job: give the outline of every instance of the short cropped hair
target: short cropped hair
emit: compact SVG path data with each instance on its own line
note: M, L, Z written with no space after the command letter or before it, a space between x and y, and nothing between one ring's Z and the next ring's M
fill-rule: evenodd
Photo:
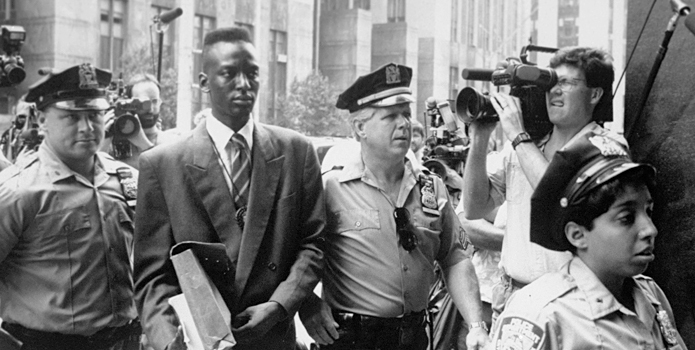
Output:
M601 49L588 47L566 47L557 51L550 61L550 67L555 68L563 64L575 67L583 71L586 78L586 83L588 87L599 87L603 89L603 94L600 101L594 109L592 119L595 121L602 121L611 120L612 107L612 86L614 79L614 71L612 61L612 57L605 51Z
M208 51L212 45L221 42L227 42L231 43L241 41L253 44L249 31L242 27L232 27L218 28L207 33L204 38L203 45L203 70L206 71L207 67L207 59Z
M353 122L357 120L358 121L365 122L372 118L374 114L376 109L373 107L365 107L354 112L349 115L348 121L352 129L353 127ZM356 141L360 141L360 137L353 128L353 134Z
M607 212L620 195L624 194L628 188L633 188L637 189L645 186L653 193L655 184L645 172L644 168L635 168L620 175L588 193L582 203L572 206L567 218L566 222L573 222L584 227L588 230L592 230L594 227L593 221L600 216ZM572 246L571 250L575 253L576 247Z
M160 94L162 89L161 86L156 77L151 74L147 73L139 73L130 78L127 89L127 95L132 98L132 89L134 85L141 83L150 82L156 85Z

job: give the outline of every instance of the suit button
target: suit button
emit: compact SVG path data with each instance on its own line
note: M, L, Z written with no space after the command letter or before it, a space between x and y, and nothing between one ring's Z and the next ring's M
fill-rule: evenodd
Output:
M267 266L271 271L275 271L277 268L277 267L274 263L270 262Z

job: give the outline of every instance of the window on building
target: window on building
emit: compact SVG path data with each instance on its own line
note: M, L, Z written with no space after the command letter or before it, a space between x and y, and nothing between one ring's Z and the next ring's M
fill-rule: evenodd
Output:
M450 41L455 43L459 42L458 34L459 32L459 13L458 9L459 5L459 0L452 0L451 5L451 31L450 35L451 37Z
M450 92L449 97L450 100L456 100L458 93L458 82L459 80L458 67L450 67L450 75L449 88Z
M162 47L163 65L163 69L173 68L175 54L174 49L175 26L170 25L163 33ZM151 18L169 10L168 8L152 5L151 10ZM154 49L155 55L158 55L159 33L154 31L150 34L153 35L154 45L155 43Z
M235 25L239 27L241 27L247 29L249 33L252 40L253 41L255 37L254 34L255 34L255 30L253 25L251 24L239 22L235 22Z
M467 44L471 46L475 46L476 44L475 40L476 16L475 17L476 9L476 0L468 0L467 19L466 27L467 29Z
M0 23L7 24L12 24L16 17L16 13L15 0L0 0Z
M100 14L101 18L100 29L100 68L108 69L115 73L121 69L121 64L120 60L125 46L124 37L125 39L125 26L124 19L126 15L126 4L125 0L100 0Z
M193 63L192 106L192 114L196 114L203 109L209 107L209 99L208 95L201 92L199 84L199 73L203 71L202 62L202 54L204 38L205 34L216 28L216 22L215 18L199 15L195 15L194 19L193 38Z
M387 21L391 23L392 22L405 22L405 0L388 0L387 13Z
M280 114L279 98L286 96L287 76L287 33L283 31L270 30L269 57L269 85L270 89L267 118L272 120Z
M370 10L370 0L353 0L353 4L352 8L357 8L366 10Z

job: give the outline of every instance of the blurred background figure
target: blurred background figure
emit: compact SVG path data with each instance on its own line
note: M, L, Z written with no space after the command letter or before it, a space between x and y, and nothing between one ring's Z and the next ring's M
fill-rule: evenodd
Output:
M426 137L423 126L417 119L412 119L412 131L411 144L410 148L415 155L415 159L420 163L423 162L425 141Z

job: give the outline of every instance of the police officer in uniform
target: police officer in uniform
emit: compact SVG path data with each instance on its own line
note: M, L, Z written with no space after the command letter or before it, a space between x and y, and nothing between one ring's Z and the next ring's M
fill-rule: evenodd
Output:
M650 165L631 162L624 145L607 136L589 132L567 148L556 153L533 195L531 202L531 241L551 250L573 252L573 258L556 272L549 273L513 294L494 327L492 334L494 349L687 349L676 328L671 307L663 292L651 278L641 275L654 258L654 243L657 231L651 219L653 202L649 188L652 187L655 170Z
M337 107L351 112L349 121L361 145L359 153L345 157L342 168L324 173L327 216L325 259L326 269L323 281L323 300L311 300L304 303L300 315L309 334L328 349L425 349L429 346L426 331L426 312L429 290L435 281L434 262L439 262L455 304L472 327L467 339L468 349L480 349L487 343L488 337L482 318L477 278L470 260L472 248L451 205L443 180L405 157L411 142L411 112L410 103L414 102L409 87L412 74L411 68L392 63L362 77L338 97Z
M31 87L25 100L36 103L40 125L45 137L37 152L22 158L0 176L0 314L3 329L23 343L22 350L88 349L93 350L135 350L139 348L141 330L134 305L131 260L136 174L133 169L96 151L104 137L104 111L109 108L105 90L111 79L111 73L85 63L48 76Z

